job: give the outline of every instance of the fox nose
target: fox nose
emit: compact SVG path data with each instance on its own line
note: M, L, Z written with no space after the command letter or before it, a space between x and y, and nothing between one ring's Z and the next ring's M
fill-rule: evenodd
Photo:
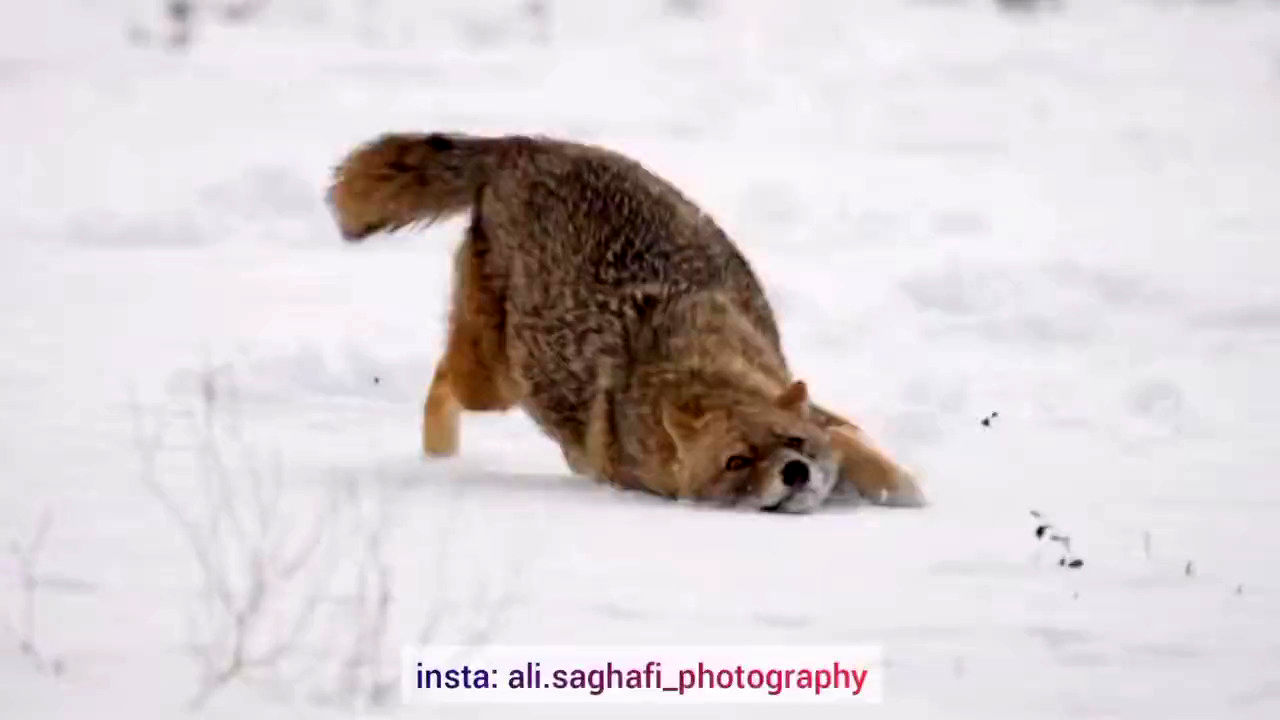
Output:
M788 487L802 487L809 481L809 468L806 462L798 460L793 460L786 463L783 467L781 472L783 484Z

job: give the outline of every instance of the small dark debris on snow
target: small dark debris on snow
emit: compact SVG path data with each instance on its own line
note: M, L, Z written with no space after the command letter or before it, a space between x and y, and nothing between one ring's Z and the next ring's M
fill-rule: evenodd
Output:
M989 415L985 417L981 420L981 424L986 427L990 427L993 420L999 416L998 412L993 411Z
M1184 573L1186 577L1193 577L1195 573L1195 569L1192 561L1187 561L1184 569Z
M1035 510L1030 510L1032 517L1039 521L1034 531L1035 536L1038 540L1059 543L1064 553L1060 558L1058 563L1060 567L1075 569L1082 567L1084 563L1082 559L1074 556L1071 552L1071 541L1069 536L1060 532L1052 525L1044 520L1043 515Z
M373 379L373 383L376 384L380 384L380 377L374 375Z

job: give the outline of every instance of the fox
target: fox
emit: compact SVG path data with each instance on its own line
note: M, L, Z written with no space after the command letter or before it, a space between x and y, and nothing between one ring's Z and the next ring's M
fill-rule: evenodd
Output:
M778 325L761 283L743 254L711 217L670 183L628 156L603 147L537 135L475 135L459 132L388 132L354 148L335 166L326 199L343 239L351 243L469 212L469 224L455 254L445 345L425 395L421 448L429 458L459 453L462 411L497 412L520 408L559 446L570 471L609 485L675 499L772 512L811 513L838 491L877 505L922 506L926 501L915 476L874 443L855 423L811 401L806 381L792 377L782 350Z

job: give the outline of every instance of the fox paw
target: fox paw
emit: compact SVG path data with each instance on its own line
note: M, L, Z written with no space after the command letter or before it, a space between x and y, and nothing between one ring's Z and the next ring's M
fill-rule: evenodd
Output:
M897 507L922 507L928 504L922 489L914 476L906 471L901 471L894 479L894 486L884 490L880 499L872 499L872 502L883 505Z

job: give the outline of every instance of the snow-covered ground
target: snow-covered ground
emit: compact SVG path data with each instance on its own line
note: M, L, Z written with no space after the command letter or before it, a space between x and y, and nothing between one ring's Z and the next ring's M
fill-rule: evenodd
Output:
M1280 384L1280 7L1268 2L1065 0L1058 12L1006 15L979 0L731 1L685 17L659 1L554 0L543 28L517 2L279 0L246 24L201 23L188 53L169 53L142 38L159 27L155 1L8 0L0 17L0 540L18 544L0 567L0 714L6 718L179 716L202 686L200 655L219 661L227 618L191 549L202 546L233 607L254 593L254 562L266 563L263 616L247 633L249 668L209 694L199 711L217 717L421 716L378 693L404 642L624 644L880 644L889 666L884 703L852 710L889 718L1280 717ZM421 401L441 340L455 222L351 248L341 243L321 202L329 168L351 145L390 128L547 133L609 145L635 156L698 199L740 243L769 288L792 363L822 401L849 413L922 474L933 505L923 511L838 507L804 518L715 511L610 490L569 475L557 449L519 415L466 417L461 457L429 463L418 452ZM1059 544L1035 540L1035 509L1069 536L1081 569L1061 568ZM439 714L456 717L521 715L515 708L470 706ZM539 717L602 717L602 709L542 707ZM648 718L657 707L609 705L607 711Z

